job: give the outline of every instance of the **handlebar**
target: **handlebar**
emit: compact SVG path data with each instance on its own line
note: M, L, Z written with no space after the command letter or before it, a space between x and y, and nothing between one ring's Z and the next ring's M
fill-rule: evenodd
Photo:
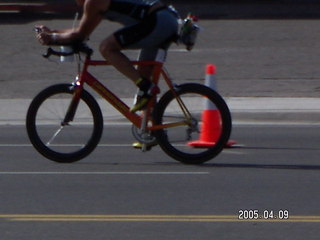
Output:
M42 55L44 58L48 58L52 55L57 56L70 56L76 54L84 53L86 56L90 58L93 53L93 51L87 44L83 43L76 43L78 44L66 45L72 48L70 52L67 52L57 51L50 47L48 48L46 53Z
M84 53L89 59L93 53L93 51L86 43L82 42L76 42L71 44L65 45L66 46L71 47L71 51L66 53L66 52L61 51L57 51L50 47L48 48L46 53L42 55L44 58L48 58L52 55L57 56L70 56L76 54ZM34 30L37 33L41 33L42 31L42 29L38 27L35 27Z

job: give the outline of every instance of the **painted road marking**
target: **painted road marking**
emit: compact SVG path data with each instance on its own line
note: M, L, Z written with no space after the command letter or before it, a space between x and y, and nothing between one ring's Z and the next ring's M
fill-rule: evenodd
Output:
M132 142L131 144L127 143L129 144L98 144L99 147L132 147ZM23 144L0 144L0 147L33 147L32 144L27 144L21 143ZM83 144L65 144L66 147L71 147L69 146L74 147L83 146ZM58 146L53 144L52 144L52 146Z
M238 222L236 223L245 222L261 222L294 223L320 223L320 216L290 216L289 219L266 219L244 220L239 220L237 215L82 215L74 214L76 215L60 214L0 214L0 221L24 221L29 222L33 221L42 222L233 222L231 223Z
M210 174L209 172L0 172L0 175L203 175Z
M249 119L239 120L236 119L232 122L233 126L276 126L274 127L281 126L305 126L316 127L320 126L320 124L319 120L305 119L300 120L293 121L295 120L253 120ZM11 126L23 126L25 125L25 121L15 120L1 120L0 118L0 126L6 126L4 127ZM105 118L105 122L108 122L104 125L107 127L114 126L120 126L118 127L126 126L130 126L133 124L130 122L121 122L121 120L125 120L124 118L120 118L118 122L110 122L109 118Z

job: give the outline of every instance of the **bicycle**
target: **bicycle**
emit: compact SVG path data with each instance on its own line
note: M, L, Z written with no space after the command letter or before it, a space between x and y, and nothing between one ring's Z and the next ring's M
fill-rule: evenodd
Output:
M44 56L48 59L51 55L58 56L66 56L73 55L77 56L78 74L75 80L71 83L56 84L41 91L32 101L27 112L26 123L27 133L32 144L39 153L50 160L62 163L69 163L78 161L89 155L96 147L100 140L104 125L102 113L97 101L88 91L84 89L85 85L89 86L132 123L132 133L137 140L142 143L142 151L147 151L150 144L158 144L166 154L178 161L188 164L200 164L217 156L223 149L230 136L231 130L231 116L227 105L221 96L212 89L201 84L193 83L187 83L179 85L174 84L161 61L132 61L132 65L151 65L155 67L152 77L153 83L157 85L162 77L169 89L157 100L159 96L154 96L143 111L136 113L129 112L129 108L125 103L89 72L89 66L109 66L110 62L103 60L91 60L93 50L84 43L72 46L73 51L66 53L49 48ZM199 148L191 147L187 144L193 139L197 139L201 131L201 103L205 99L213 104L219 113L219 119L221 130L219 137L213 146L206 148Z

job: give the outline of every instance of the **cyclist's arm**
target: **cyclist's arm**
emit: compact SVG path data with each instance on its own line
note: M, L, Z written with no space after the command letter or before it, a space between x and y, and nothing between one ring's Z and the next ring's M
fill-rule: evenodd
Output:
M48 33L40 33L38 37L40 42L45 45L60 45L69 44L76 41L82 41L88 38L93 31L101 21L104 16L100 13L106 11L111 1L107 0L86 0L83 9L83 15L80 21L79 26L74 29L55 30Z

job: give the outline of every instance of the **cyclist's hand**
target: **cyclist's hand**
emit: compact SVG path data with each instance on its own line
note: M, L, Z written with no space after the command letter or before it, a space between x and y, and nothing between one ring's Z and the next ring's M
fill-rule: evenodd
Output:
M36 37L41 44L44 45L49 45L52 41L52 35L48 33L44 32L39 32L41 33L37 33Z
M37 25L36 24L35 29L37 33L43 32L48 33L52 33L52 30L47 27L43 25Z

